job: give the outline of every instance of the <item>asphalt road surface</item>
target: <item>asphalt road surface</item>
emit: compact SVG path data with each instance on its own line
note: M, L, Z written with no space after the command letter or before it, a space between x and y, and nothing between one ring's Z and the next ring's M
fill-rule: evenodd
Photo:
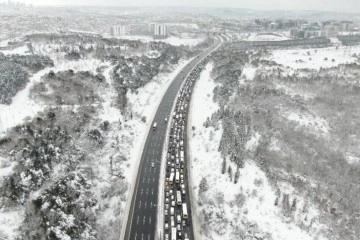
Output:
M222 43L216 38L213 45L191 61L184 67L182 71L178 74L170 85L163 98L157 110L154 120L157 124L156 130L150 129L143 151L138 171L130 208L125 233L124 239L139 240L151 240L155 239L157 230L156 227L159 186L161 160L166 136L167 124L165 118L170 119L172 107L175 101L181 86L189 72L205 57L208 55ZM189 219L191 219L190 211L189 213Z

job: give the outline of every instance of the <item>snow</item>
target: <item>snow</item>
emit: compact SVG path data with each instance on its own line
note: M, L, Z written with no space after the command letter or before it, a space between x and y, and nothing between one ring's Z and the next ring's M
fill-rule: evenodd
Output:
M360 46L355 46L349 47L341 46L339 47L333 47L314 49L316 48L308 49L284 50L274 50L268 60L272 60L279 64L290 67L296 69L306 68L319 70L321 68L328 68L337 66L340 64L352 63L357 61L357 59L351 55L360 53ZM329 60L325 60L326 57ZM332 61L333 58L336 61Z
M360 162L360 158L355 156L353 156L349 154L345 156L346 161L350 164L359 164Z
M153 39L153 37L149 36L144 36L128 35L124 35L126 36L121 36L117 38L124 39L135 40L139 40L143 42L149 42L153 41L158 42L164 42L169 44L175 46L185 45L194 46L200 43L205 39L201 38L183 38L179 37L171 36L165 39Z
M29 82L25 88L17 93L14 97L10 105L0 104L0 137L10 128L23 123L26 118L31 118L39 112L44 110L45 104L34 101L29 94L31 89L33 85L41 81L41 77L45 74L52 70L55 72L60 71L64 71L72 68L75 72L88 70L96 74L96 69L101 65L101 61L94 59L85 59L87 60L71 61L56 61L55 67L46 68L36 73L29 78Z
M320 232L322 226L315 221L319 213L310 204L308 208L307 219L305 220L300 208L294 212L294 223L285 216L282 208L274 204L276 197L276 188L270 184L264 172L251 159L247 159L240 171L240 175L237 185L230 178L228 173L221 174L223 158L218 150L223 130L221 124L216 129L212 127L204 128L203 124L219 107L213 100L213 90L216 85L209 75L213 65L208 63L195 86L190 108L189 121L189 126L195 126L195 131L189 127L190 173L190 188L193 192L194 198L192 202L194 230L198 240L217 239L229 240L242 238L235 232L235 227L242 227L246 236L250 239L261 238L267 236L277 240L305 240L322 239ZM306 202L291 186L281 182L278 187L283 193L292 194L291 202L296 196L298 206L303 206ZM246 149L255 149L260 138L260 133L255 133L246 145ZM199 194L199 185L203 178L207 180L208 190ZM301 229L299 225L308 226L312 219L315 219L309 231ZM227 159L227 167L231 166L235 173L236 165ZM200 228L196 224L204 225L204 211L207 215L205 228ZM252 225L251 230L246 228Z
M104 72L104 76L107 83L108 83L109 87L106 92L102 93L104 103L102 105L102 109L101 109L99 118L100 118L105 121L106 120L110 122L110 123L113 122L118 121L123 118L122 117L121 113L118 107L114 106L117 98L117 93L112 84L113 84L112 79L110 75L114 67L112 66L113 67L108 67Z
M1 52L6 55L18 54L21 55L29 55L30 53L28 48L27 45L23 45L25 46L18 47L14 49L10 50L0 50L0 52Z
M260 139L260 134L257 132L253 133L253 134L250 140L246 143L245 148L245 149L250 150L254 150L256 146L257 146Z
M265 34L253 34L246 38L242 40L249 41L280 41L289 40L289 38L279 34L269 34L263 33Z
M284 114L288 120L295 122L302 126L309 128L316 131L317 132L322 134L326 134L329 132L330 128L328 122L324 119L318 116L308 113L288 112Z
M16 239L16 238L18 234L18 228L24 219L25 209L24 207L19 207L19 208L8 210L10 211L5 211L2 209L0 209L0 239L6 239L11 240Z
M241 79L250 80L250 81L254 79L256 73L257 67L254 67L248 64L246 64L243 69L242 72Z

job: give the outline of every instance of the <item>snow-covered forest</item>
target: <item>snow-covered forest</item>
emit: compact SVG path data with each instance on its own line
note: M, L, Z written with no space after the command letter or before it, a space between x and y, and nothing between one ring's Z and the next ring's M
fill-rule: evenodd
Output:
M142 140L145 136L150 120L164 89L179 70L197 51L184 46L177 47L164 43L156 42L144 43L139 41L112 39L106 39L96 36L84 34L36 34L27 36L29 55L0 55L1 67L5 69L0 80L4 87L0 95L3 103L8 105L1 105L2 136L0 142L0 209L1 213L0 226L0 237L7 239L119 239L130 184L133 178L133 168L139 155ZM26 111L28 104L31 111Z
M192 116L190 122L192 128L190 142L193 173L193 187L196 203L196 218L199 222L198 232L203 239L343 239L355 240L360 235L359 220L356 213L360 210L357 198L360 189L357 185L360 171L357 150L359 122L359 111L358 98L359 86L358 73L360 48L342 46L318 47L312 46L279 48L280 43L276 43L265 50L255 44L229 43L213 55L212 60L203 73L194 90L195 99L192 104ZM199 112L206 107L207 113Z

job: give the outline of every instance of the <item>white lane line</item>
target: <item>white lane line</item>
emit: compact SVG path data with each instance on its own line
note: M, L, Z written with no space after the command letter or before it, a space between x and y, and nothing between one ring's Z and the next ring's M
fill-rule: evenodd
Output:
M147 206L147 202L145 202L144 207L145 210Z
M150 240L150 234L148 234L148 240Z
M154 189L152 189L152 196L154 192Z
M135 240L137 239L137 233L135 233Z
M137 218L137 225L139 222L139 215Z
M155 182L155 178L153 178L153 182Z
M151 215L149 218L149 224L151 224Z
M144 226L145 222L146 219L144 215L143 220L143 224Z
M139 210L141 207L141 200L139 203Z
M143 193L143 188L141 188L141 196Z
M141 239L143 240L143 236L144 238L143 234L144 236L143 232L142 235Z

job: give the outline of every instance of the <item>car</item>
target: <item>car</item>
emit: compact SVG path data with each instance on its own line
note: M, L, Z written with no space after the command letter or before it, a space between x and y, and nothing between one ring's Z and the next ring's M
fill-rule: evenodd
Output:
M164 213L165 216L169 215L168 214L168 210L165 210Z
M153 167L155 167L153 161L151 164L151 167L155 168Z
M169 192L167 190L165 193L166 198L167 197L169 196Z
M171 195L170 199L173 201L174 199L174 195Z
M169 204L165 204L165 209L169 210L167 209L169 209Z
M168 121L167 117L166 119L165 117L165 123L169 122Z
M167 230L169 229L169 224L167 223L165 223L165 228L164 226L165 230Z
M165 203L169 203L169 198L165 198Z
M182 226L185 227L186 227L186 221L184 219L182 222ZM185 237L186 237L186 236L185 235Z
M171 206L174 207L175 207L175 201L171 201Z
M177 231L179 231L180 233L181 229L181 225L179 224L177 224Z
M169 240L169 234L167 232L165 235L165 240Z
M171 195L173 195L173 190L171 188L169 191L170 196Z

